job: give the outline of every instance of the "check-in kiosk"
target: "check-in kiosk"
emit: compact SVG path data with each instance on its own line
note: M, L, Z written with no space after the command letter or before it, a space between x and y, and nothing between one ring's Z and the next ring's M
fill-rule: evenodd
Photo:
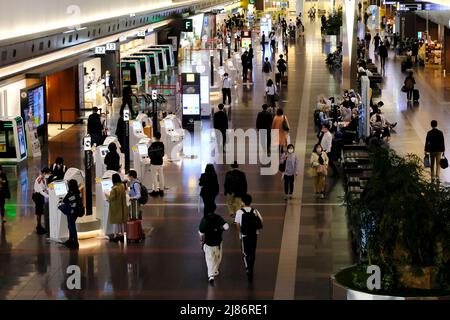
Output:
M200 73L182 73L182 124L183 128L189 130L193 130L195 121L201 121L201 98Z
M157 76L161 73L159 71L157 59L154 53L137 52L130 54L130 57L145 57L146 61L146 63L147 77L150 78L156 76Z
M137 173L137 175L142 184L148 188L148 189L152 187L152 181L150 168L150 159L148 153L148 149L152 142L149 138L145 140L143 140L132 148L133 152L134 169Z
M164 45L158 44L160 45L153 45L149 47L152 48L162 48L164 49L164 53L166 57L167 65L170 67L174 67L175 65L175 58L173 52L173 46L168 44L162 44Z
M160 72L164 72L168 70L167 61L165 53L163 48L142 48L141 50L140 48L140 53L147 53L145 54L151 53L155 54L156 59L158 63L158 67L160 71Z
M108 197L110 193L113 186L112 177L116 172L112 171L106 171L102 177L97 179L96 188L96 207L97 217L101 219L101 231L100 233L102 237L107 237L108 235L113 233L113 226L109 222L109 204Z
M169 161L177 161L181 160L180 155L183 148L184 131L182 127L181 123L178 117L174 114L170 114L165 118L161 121L161 135L162 141L166 147L166 154Z
M145 86L145 90L142 90L146 92L148 87L150 75L149 72L148 58L144 55L133 55L131 56L122 58L122 61L128 61L128 60L132 61L134 60L139 62L140 74L142 82L140 83Z
M69 168L66 173L63 180L55 181L50 184L48 189L49 193L49 202L50 240L60 242L64 239L68 239L69 235L67 223L67 218L58 208L59 205L64 198L68 192L68 188L67 181L74 179L77 181L80 188L84 187L85 181L83 172L81 170L74 168Z
M133 120L135 121L130 121L130 146L134 146L138 144L142 139L150 139L144 134L144 130L142 122L137 120Z
M8 162L17 163L22 161L27 158L27 153L26 136L24 124L23 119L19 116L15 117L0 117L0 162Z
M142 124L143 128L143 132L148 138L152 139L153 137L152 126L153 128L152 120L148 115L142 112L140 112L137 116L135 120L135 121L139 121Z
M121 75L123 87L124 86L139 87L141 84L142 80L140 67L140 63L138 60L134 59L134 60L124 58L126 59L122 59L120 64L121 68Z

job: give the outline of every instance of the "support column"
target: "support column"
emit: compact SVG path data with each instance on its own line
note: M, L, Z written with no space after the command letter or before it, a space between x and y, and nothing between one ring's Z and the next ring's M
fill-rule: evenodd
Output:
M300 12L301 14L302 12L302 19L304 18L304 14L303 10L304 4L304 0L296 0L296 16L298 16Z
M354 0L344 0L343 13L343 52L342 73L343 71L342 84L344 89L356 89L357 85L357 46L356 42L357 30L357 6Z

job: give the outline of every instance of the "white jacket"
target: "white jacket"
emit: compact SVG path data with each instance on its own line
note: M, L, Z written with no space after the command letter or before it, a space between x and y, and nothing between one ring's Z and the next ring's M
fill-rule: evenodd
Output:
M49 198L48 192L48 188L46 180L42 175L39 175L38 178L36 178L34 185L34 192L38 193L45 197L45 198Z
M277 92L277 88L275 84L273 84L273 85L269 87L270 86L266 86L266 90L265 90L268 96L269 95L275 95Z

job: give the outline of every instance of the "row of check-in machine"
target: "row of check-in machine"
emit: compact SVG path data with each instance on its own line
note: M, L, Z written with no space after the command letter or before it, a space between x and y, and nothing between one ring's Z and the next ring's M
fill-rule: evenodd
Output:
M157 77L161 75L161 73L166 72L171 68L175 66L175 58L172 45L143 45L125 53L121 60L120 66L122 79L124 85L135 86L139 87L145 84L145 88L149 88L149 82L152 77Z
M77 220L78 239L98 237L107 238L112 232L112 227L109 223L109 205L107 197L113 187L112 174L119 173L124 181L129 180L125 173L125 155L120 152L121 148L120 142L116 136L108 136L101 146L93 147L93 153L96 177L96 200L92 216L86 216ZM50 240L61 242L68 238L67 218L59 211L58 206L68 192L68 181L72 179L77 180L79 186L84 190L85 184L85 176L83 171L75 168L69 168L65 175L64 180L53 182L49 187L49 204ZM134 121L130 121L130 148L129 152L133 160L133 168L137 173L140 181L146 186L148 190L152 190L151 168L148 153L148 149L153 141L152 137L144 133L144 126L149 126L152 122L147 115L140 113ZM165 145L167 161L176 161L181 160L180 156L183 148L184 132L180 121L176 115L170 114L160 121L162 141ZM104 160L109 151L108 147L111 143L115 143L120 156L121 171L106 171Z

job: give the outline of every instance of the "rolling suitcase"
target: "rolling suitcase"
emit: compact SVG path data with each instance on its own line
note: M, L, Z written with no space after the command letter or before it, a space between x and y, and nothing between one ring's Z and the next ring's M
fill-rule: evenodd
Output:
M126 229L127 241L130 241L139 242L143 239L143 235L141 221L139 220L129 220L126 225Z
M288 83L288 76L286 75L285 74L282 80L282 84L284 85L287 85Z
M414 89L413 92L413 99L414 101L418 101L420 98L420 93L418 89Z

